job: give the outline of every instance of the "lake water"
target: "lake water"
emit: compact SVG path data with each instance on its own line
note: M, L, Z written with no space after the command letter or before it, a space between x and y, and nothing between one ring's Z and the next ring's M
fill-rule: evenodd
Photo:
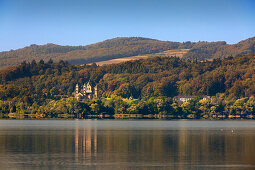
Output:
M198 170L202 169L209 170L207 169L255 170L255 121L148 121L100 120L0 120L0 169L71 169L169 169L188 170L193 169Z

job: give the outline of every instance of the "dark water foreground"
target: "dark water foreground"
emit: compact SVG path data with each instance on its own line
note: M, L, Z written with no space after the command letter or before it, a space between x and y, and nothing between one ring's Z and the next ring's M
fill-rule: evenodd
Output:
M85 120L70 120L66 121L60 120L0 120L0 169L110 169L176 169L180 170L199 169L223 169L240 170L244 169L251 170L255 170L255 121L135 121Z

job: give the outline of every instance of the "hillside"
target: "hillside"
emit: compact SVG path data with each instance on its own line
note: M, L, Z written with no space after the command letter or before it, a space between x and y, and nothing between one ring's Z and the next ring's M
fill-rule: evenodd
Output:
M235 56L239 54L248 54L255 53L255 37L254 37L239 42L239 43L231 45L225 44L227 43L223 41L221 42L214 42L210 43L206 42L199 42L194 45L189 51L188 53L184 54L184 58L193 60L192 59L196 58L199 60L203 60L215 58L219 58L231 56Z
M53 44L41 45L33 45L20 49L7 52L0 52L0 68L2 68L19 64L24 60L29 61L35 60L38 61L42 59L46 61L50 59L57 61L63 60L68 61L72 64L84 64L99 61L103 61L111 59L133 56L141 54L146 54L157 53L163 51L173 49L177 49L180 45L185 46L185 44L181 43L164 41L160 41L152 39L137 37L132 37L128 38L116 38L109 40L90 45L84 46L61 46Z
M182 58L189 50L190 49L175 49L173 50L168 50L157 53L149 54L140 55L128 57L119 58L103 61L95 62L96 64L100 66L110 64L115 64L128 61L142 59L146 59L152 57L172 57L170 56L178 57ZM92 64L94 63L90 63L88 64Z
M42 61L29 63L23 62L21 65L0 71L0 117L7 118L69 118L88 118L88 115L97 115L103 112L110 115L119 114L141 114L171 115L172 118L195 118L216 119L236 117L243 118L255 118L255 58L254 53L221 59L215 59L211 61L201 62L183 60L177 57L156 57L140 60L136 60L103 66L90 65L78 66L74 66L62 61L58 63ZM87 82L91 82L93 86L98 85L99 98L77 100L72 97L76 84L82 85ZM198 96L209 95L212 99L202 100L199 97L191 101L182 103L171 100L175 96L184 96ZM139 100L127 100L131 96Z
M90 65L80 66L74 66L62 61L59 63L54 63L50 61L45 63L43 61L28 63L25 62L18 66L10 68L0 71L0 82L3 86L3 94L5 85L15 84L19 88L23 88L32 95L37 94L41 96L43 91L50 94L53 89L57 90L53 94L60 95L71 95L77 82L82 83L90 81L94 84L99 84L99 89L102 96L108 97L112 94L117 94L123 97L127 97L133 95L138 98L152 96L165 96L172 97L178 95L206 95L213 96L219 93L225 93L227 96L240 97L255 95L255 76L255 68L254 64L255 60L254 54L248 55L240 55L236 57L230 57L223 59L214 59L213 61L201 62L192 62L187 60L183 60L177 57L155 57L141 60L137 60L103 66Z
M153 39L138 37L120 37L85 46L62 46L53 44L39 45L33 45L20 49L0 53L0 69L17 65L24 61L30 61L34 60L38 61L42 59L46 61L50 59L54 61L58 61L62 60L67 61L72 64L85 64L103 61L108 61L107 64L112 62L108 60L116 61L114 59L138 56L145 56L149 57L156 56L177 56L186 59L195 60L193 59L203 60L230 56L234 56L238 54L246 54L255 52L255 38L252 38L245 40L233 45L229 45L224 42L199 42L195 43L191 42L187 42L183 43L167 41L161 41ZM128 61L125 58L124 61Z

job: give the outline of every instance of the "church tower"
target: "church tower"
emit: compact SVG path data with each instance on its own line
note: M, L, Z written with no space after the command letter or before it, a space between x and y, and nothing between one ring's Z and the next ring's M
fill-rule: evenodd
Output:
M86 96L86 93L87 91L85 83L84 82L83 89L83 95Z
M89 82L87 83L86 92L88 93L92 93L92 88Z
M79 86L80 85L76 84L75 93L78 94L79 92Z
M94 88L94 96L97 97L98 97L98 91L97 84Z

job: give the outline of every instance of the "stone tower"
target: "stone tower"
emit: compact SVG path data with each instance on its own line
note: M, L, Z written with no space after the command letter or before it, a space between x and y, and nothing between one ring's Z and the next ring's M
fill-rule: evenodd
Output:
M88 81L86 89L86 93L92 93L92 87Z
M94 88L94 96L97 97L98 97L98 91L97 84Z
M80 85L76 84L75 93L78 94L79 92L79 86Z
M84 82L83 89L83 95L85 96L87 91L86 86L86 84Z

